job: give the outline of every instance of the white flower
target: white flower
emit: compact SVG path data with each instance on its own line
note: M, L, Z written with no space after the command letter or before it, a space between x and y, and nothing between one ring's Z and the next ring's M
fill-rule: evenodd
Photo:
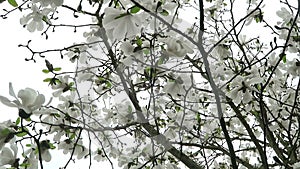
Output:
M293 164L293 169L300 169L300 162L298 162L296 163Z
M167 83L164 87L163 91L169 94L173 96L171 97L177 97L184 94L184 89L187 89L192 83L190 76L186 75L187 76L182 76L172 77L175 79L172 79L169 81ZM175 76L173 75L171 74L171 76Z
M62 5L64 1L65 0L34 0L31 2L35 3L39 2L41 5L41 6L45 7L51 5L52 8L54 8Z
M38 159L35 158L34 152L31 152L29 158L28 157L27 162L29 165L27 168L28 169L38 169Z
M15 130L11 129L13 125L13 123L10 120L0 123L0 150L2 149L5 144L11 141L14 137L14 131Z
M20 20L20 24L22 25L26 25L28 31L30 32L34 32L35 30L42 31L44 27L43 18L47 17L47 15L53 10L49 8L45 8L40 11L40 10L34 3L31 8L32 12L27 15L22 17Z
M79 61L80 63L85 65L87 62L88 57L87 54L88 47L86 46L81 46L77 47L70 49L69 50L65 55L66 55L71 59L69 60L73 63L77 60L75 59L79 59ZM74 43L73 45L79 45L75 43Z
M134 47L130 42L127 41L123 42L120 46L120 48L126 56L132 55L134 52Z
M27 156L30 152L30 157L32 160L30 161L34 162L35 160L33 159L39 159L39 154L41 154L42 160L47 162L51 161L51 155L49 151L51 149L49 140L44 140L39 143L40 144L39 146L40 150L39 148L40 153L34 150L38 150L36 145L34 144L30 146L32 147L25 152L25 153Z
M97 162L104 161L105 161L105 157L104 159L105 156L103 155L101 150L98 150L94 152L95 155L93 159L97 161Z
M58 144L58 149L60 149L58 150L63 149L63 152L64 154L71 153L74 147L74 145L72 141L73 140L67 139L63 141Z
M165 41L167 45L167 49L166 51L169 56L182 57L183 57L188 53L192 54L194 52L192 48L184 41L181 38L180 40L170 37L165 40Z
M109 7L105 9L105 16L103 20L103 25L107 32L109 37L113 40L117 39L118 40L123 39L126 37L131 37L139 33L139 29L141 21L137 15L131 15L131 14L124 11Z
M88 155L89 152L87 148L81 145L76 145L74 153L75 156L76 154L77 158L77 159L81 159L87 155Z
M258 22L262 21L260 19L258 20L256 19L262 17L263 14L262 14L261 10L257 9L248 9L247 12L248 15L249 13L253 12L251 15L250 14L246 20L247 21L246 24L247 26L251 24L253 20L257 20L257 22L260 21Z
M7 106L12 107L16 107L20 109L22 109L28 114L30 114L42 107L43 103L45 102L45 98L43 94L39 94L33 89L29 88L23 89L18 92L18 93L18 99L15 94L11 83L9 83L9 94L15 98L16 100L11 101L7 98L2 96L0 96L0 101ZM19 97L21 99L21 103L19 100Z
M18 152L17 145L15 144L11 144L10 148L6 147L3 147L3 148L0 155L0 166L7 165L7 164L12 165L14 164L17 159L16 156L17 158L17 150Z
M276 12L277 16L280 16L278 17L282 18L283 23L282 24L283 26L287 26L285 25L290 22L290 21L293 17L293 16L286 8L282 7L281 8L280 10Z
M292 59L294 60L288 62L289 65L288 68L287 72L292 75L295 76L299 76L300 74L300 61L296 59Z
M87 81L92 81L92 80L94 76L94 74L92 73L86 72L82 72L84 73L79 73L78 76L78 81L79 83L83 83Z
M251 91L256 89L253 87L252 87L253 85L258 84L262 82L262 79L258 77L244 77L238 76L231 84L231 85L233 88L228 94L228 96L232 99L234 103L239 104L242 102L245 104L249 103L250 102L252 98Z
M60 82L58 82L54 85L52 85L52 89L56 89L58 91L56 91L51 94L55 97L58 97L63 93L67 91L69 87L69 81L68 83L70 76L68 75L64 75L66 76L61 77L63 76L59 76L58 78Z

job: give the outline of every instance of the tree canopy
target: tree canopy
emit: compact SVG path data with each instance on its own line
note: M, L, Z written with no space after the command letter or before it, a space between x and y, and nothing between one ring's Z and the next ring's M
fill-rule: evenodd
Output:
M41 80L52 89L52 98L46 98L43 92L28 87L15 92L13 82L8 84L9 88L8 94L1 93L0 100L6 106L15 107L19 118L0 122L0 168L18 169L22 168L31 169L44 168L45 162L54 162L50 155L59 151L69 158L61 168L67 168L69 164L81 159L89 159L86 169L98 166L100 161L109 161L113 169L116 165L128 169L159 169L163 168L172 169L186 167L192 169L213 168L254 169L281 168L300 169L300 77L300 7L300 1L228 0L82 0L75 1L56 0L0 0L1 5L7 3L11 5L0 13L1 19L12 19L11 14L18 11L23 14L18 18L25 31L41 35L46 40L58 32L83 30L84 42L75 41L68 46L53 49L49 46L39 46L38 50L31 45L32 40L28 38L28 43L18 45L32 53L24 59L29 62L44 61L44 70L45 78ZM74 71L66 71L49 60L49 54L55 55L57 60L67 60L74 65ZM79 18L86 18L84 23L79 22ZM74 18L76 22L69 22L68 18ZM65 41L63 36L57 41ZM113 159L117 160L119 164L114 164Z

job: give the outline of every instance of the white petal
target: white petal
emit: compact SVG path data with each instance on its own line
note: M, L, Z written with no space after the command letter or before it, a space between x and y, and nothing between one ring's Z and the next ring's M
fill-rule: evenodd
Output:
M31 105L33 104L35 100L37 95L35 91L34 90L30 88L26 88L26 89L23 90L23 89L18 92L18 96L22 101L22 105L25 106Z
M238 91L238 92L235 98L232 98L234 102L234 103L239 104L241 103L242 97L241 91Z
M259 77L255 77L249 80L249 84L258 84L264 81L263 80L263 79Z
M42 155L42 159L46 161L46 162L50 162L51 160L51 155L49 151L47 150L43 152Z
M43 22L36 22L37 29L38 31L42 31L44 27L44 26Z
M63 0L54 0L54 2L53 3L57 6L55 7L60 6L63 4Z
M35 110L41 107L45 102L45 96L41 94L39 94L36 98L32 106L32 110Z
M116 39L120 39L118 40L125 38L125 34L127 30L126 29L126 28L122 26L125 24L123 19L121 23L121 19L120 22L118 26L113 30L113 38Z
M13 154L11 150L9 148L5 147L4 146L0 155L0 165L12 164L13 163L15 159Z
M34 32L36 29L36 25L34 21L32 21L26 26L28 31L30 32Z
M9 86L9 94L15 98L17 99L16 95L15 94L14 90L12 86L12 83L10 81Z
M120 10L110 7L107 8L106 7L104 11L106 15L117 15L122 13Z
M17 107L15 104L11 103L11 101L7 98L3 96L0 95L0 102L1 102L5 105L11 107Z
M14 153L14 157L15 159L18 151L18 148L16 144L11 144L10 147L13 151ZM15 141L15 137L13 140Z
M124 53L124 54L128 56L129 55L133 54L134 48L134 47L130 42L126 41L127 42L123 42L120 46L120 48Z
M243 103L249 103L251 101L252 97L249 91L250 90L246 90L246 91L243 96Z

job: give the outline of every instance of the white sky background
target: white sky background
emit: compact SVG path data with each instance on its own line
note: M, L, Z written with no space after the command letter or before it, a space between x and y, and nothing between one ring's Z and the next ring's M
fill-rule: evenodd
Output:
M51 93L53 92L46 82L42 80L50 76L44 73L40 70L46 69L44 59L36 56L37 64L32 61L27 62L23 59L31 57L31 53L27 49L16 47L20 44L26 44L28 40L32 39L31 46L38 51L48 49L62 48L72 44L74 42L80 42L85 40L82 37L82 32L80 32L81 28L76 29L81 33L74 34L73 29L71 28L56 28L56 33L52 34L49 30L49 39L45 41L45 36L41 36L39 32L31 33L29 32L19 24L19 19L22 15L19 11L11 13L6 20L0 19L0 48L1 52L0 57L1 57L0 66L0 95L9 97L8 90L8 86L9 82L12 82L16 94L21 89L29 87L34 89L45 95L47 100L51 97ZM58 53L55 53L49 57L46 58L56 67L62 67L62 71L74 70L74 65L70 64L66 56L64 61L62 61ZM0 103L0 116L1 114L0 122L9 119L14 119L18 116L17 109L7 107ZM52 154L53 162L51 160L51 167L46 165L45 168L54 168L53 163L55 168L63 166L67 160L68 156L58 155L61 153ZM266 6L270 8L264 9L264 17L267 21L277 15L274 13L281 8L280 7L276 8L276 4L279 0L273 1L272 0L273 6ZM71 165L67 168L80 169L87 168L87 163L78 163L77 161L76 165ZM78 19L74 20L72 13L68 13L70 23L78 23ZM4 8L11 9L7 2L0 4L0 10ZM186 10L185 19L188 21L198 15L191 16ZM94 168L104 167L104 165L94 162ZM252 30L256 33L265 34L257 30ZM235 13L243 12L245 15L245 11L236 11ZM58 161L63 162L58 165ZM62 158L66 158L66 160L61 160ZM252 23L256 24L254 20ZM244 3L247 0L243 0ZM1 10L0 14L2 14Z

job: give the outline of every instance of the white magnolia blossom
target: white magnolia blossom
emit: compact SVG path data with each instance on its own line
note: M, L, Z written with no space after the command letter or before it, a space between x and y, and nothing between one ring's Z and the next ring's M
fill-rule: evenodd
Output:
M64 54L68 57L69 57L71 62L74 63L76 60L77 58L79 61L79 63L84 64L86 64L88 59L87 53L88 47L84 45L84 46L77 47L70 49L69 49L67 53ZM74 44L72 45L76 45L78 44Z
M180 95L184 95L186 90L192 85L192 82L190 76L186 75L184 76L180 76L174 77L174 79L168 81L166 85L164 87L163 91L168 94L172 95L174 97L178 97Z
M58 144L58 148L59 150L62 149L64 154L71 153L73 152L74 155L77 156L77 159L81 159L87 155L88 155L89 151L86 147L83 146L83 144L82 140L79 140L76 144L76 146L74 146L74 141L67 139L63 141ZM74 147L75 148L74 153L73 151Z
M34 3L38 3L38 2L42 5L40 6L46 7L50 5L51 5L52 8L54 8L62 5L64 1L65 0L35 0L31 1Z
M44 28L44 20L50 12L53 12L53 9L49 8L44 8L41 10L35 5L37 4L32 4L31 8L32 12L25 16L23 16L20 20L20 24L22 25L26 25L27 29L29 32L33 32L37 30L40 31L42 31Z
M233 88L227 95L232 99L235 104L239 104L242 102L245 104L249 103L252 99L252 96L251 92L257 90L252 85L259 84L264 80L262 78L258 77L245 77L239 76L234 79L234 80L231 84L231 85Z
M258 9L255 9L251 8L253 9L248 9L247 12L248 15L249 13L253 12L251 15L250 14L246 20L247 21L246 24L248 26L253 22L251 21L256 20L256 18L258 15L262 15L261 11L262 13L262 11Z
M281 25L283 26L287 26L285 25L290 22L290 21L293 17L293 16L286 8L282 7L279 11L276 12L277 16L279 16L282 20L283 21L277 23Z
M3 121L5 122L0 123L0 151L3 148L6 143L10 143L11 139L12 141L14 137L13 138L9 138L12 137L9 135L13 133L14 132L15 132L12 128L11 126L13 126L13 123L9 120L7 121Z
M291 60L293 61L288 61L288 68L287 72L292 75L295 76L300 76L300 61L296 59Z
M120 46L120 48L126 56L129 56L133 54L134 53L134 49L135 47L128 41L123 42Z
M105 156L103 155L101 150L98 150L96 151L92 154L96 154L95 155L93 159L97 161L97 162L104 161L105 161L105 157L104 159Z
M300 169L300 162L298 162L296 163L293 164L293 169Z
M17 159L17 155L18 149L16 144L12 144L11 143L10 148L6 147L3 147L1 152L0 155L0 166L9 165L13 165Z
M51 153L49 152L50 146L48 141L45 140L40 142L40 152L42 160L47 162L51 161L52 157L51 158ZM34 144L33 143L29 149L25 151L25 155L29 155L30 158L32 163L37 160L33 160L35 159L39 159L39 152L35 151L36 149L37 151L37 146Z
M111 40L116 40L114 39L120 40L125 38L126 37L131 37L135 35L139 32L140 22L141 24L140 18L136 15L132 15L126 11L124 11L117 9L109 7L105 9L105 16L103 20L103 26L106 30Z
M57 90L51 94L55 97L59 97L62 93L64 93L69 84L69 80L70 76L68 75L64 75L66 76L59 76L58 78L60 82L55 83L57 84L52 85L52 89Z
M182 39L177 39L170 37L164 40L167 45L167 49L166 51L167 55L171 56L172 57L184 57L187 53L192 54L194 52L191 46L192 45L190 45Z
M0 101L7 106L12 107L17 107L18 109L22 109L28 114L34 113L34 111L39 110L37 109L41 108L45 101L45 96L42 94L37 93L34 89L28 88L23 89L19 91L17 97L15 94L11 82L9 85L9 94L15 98L16 99L12 101L7 98L3 96L0 96ZM19 99L21 99L21 103L20 101Z
M26 168L29 169L38 169L38 163L39 165L38 158L37 160L34 154L34 152L31 152L28 159L27 158L27 163L30 165Z

